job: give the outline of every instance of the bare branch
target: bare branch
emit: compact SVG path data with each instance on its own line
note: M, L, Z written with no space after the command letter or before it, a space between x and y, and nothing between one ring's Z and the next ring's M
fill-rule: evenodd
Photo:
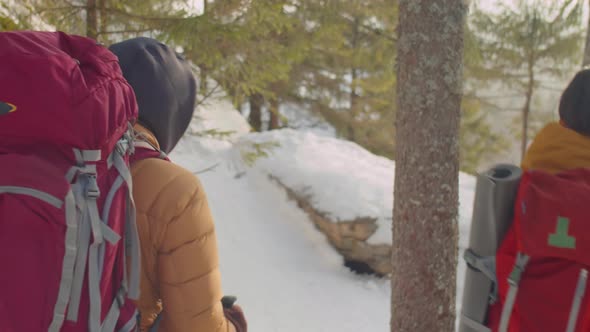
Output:
M100 36L101 35L105 35L123 33L138 33L149 32L155 30L154 28L147 28L143 29L127 29L121 30L107 31L103 31L96 33Z
M201 105L216 92L217 92L220 87L221 87L220 83L217 83L216 86L211 89L199 100L197 100L196 105L196 106L200 106Z
M213 170L219 166L220 164L219 162L211 166L201 170L193 172L193 174L197 175L200 174Z

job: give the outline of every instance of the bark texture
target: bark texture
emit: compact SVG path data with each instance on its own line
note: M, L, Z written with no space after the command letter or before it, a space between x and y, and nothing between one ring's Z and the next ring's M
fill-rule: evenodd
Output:
M249 97L250 108L250 112L248 120L253 129L259 133L262 129L262 109L264 102L264 97L259 94L254 94Z
M455 302L457 251L458 184L459 156L458 138L462 92L463 32L467 6L463 0L400 0L399 6L397 89L396 138L396 171L394 193L392 269L392 306L391 331L399 332L412 331L455 331Z
M274 98L272 99L271 99L269 103L270 119L269 126L269 130L273 130L281 128L280 127L280 103L278 99Z
M87 29L86 33L87 37L92 39L97 40L98 36L98 15L97 0L88 0L86 6L86 13Z

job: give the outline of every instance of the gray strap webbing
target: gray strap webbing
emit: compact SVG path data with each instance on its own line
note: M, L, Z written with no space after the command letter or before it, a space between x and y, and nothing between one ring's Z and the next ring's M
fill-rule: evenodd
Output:
M510 319L515 302L518 291L518 286L523 272L528 262L530 257L519 252L516 259L515 265L508 279L509 287L508 293L502 310L499 331L502 332L507 332Z
M77 255L73 271L72 291L69 295L69 303L67 319L73 321L77 321L83 283L87 264L88 266L88 288L90 303L88 327L90 332L102 332L101 315L102 302L101 302L100 285L104 261L104 240L114 244L122 238L106 224L114 196L124 181L131 183L130 174L127 168L127 174L123 173L117 168L123 180L119 181L117 188L112 188L107 197L105 214L107 218L103 221L99 214L97 202L100 192L96 178L96 165L86 165L86 162L92 162L101 160L101 150L83 150L73 149L78 165L71 168L65 176L71 182L77 173L79 174L78 181L71 187L75 188L75 205L81 210L80 227L77 233L77 242L80 249ZM108 158L109 164L117 164L117 152ZM114 322L108 321L106 327L112 330L111 325L116 323L118 316L117 312ZM128 146L122 145L116 150L125 154ZM124 165L124 160L119 156ZM91 235L93 240L90 245ZM119 310L118 305L114 306ZM126 286L121 289L126 290Z
M60 199L48 193L34 189L26 187L16 186L0 186L0 194L4 193L11 194L16 194L30 196L43 201L53 206L58 209L62 208L63 203Z
M98 187L97 181L95 176L88 176L87 180L88 179L85 198L87 199L87 206L89 214L92 231L93 239L93 243L100 245L104 240L103 236L101 223L102 223L98 210L97 199L100 194Z
M82 214L80 220L78 232L78 241L79 249L77 254L74 272L74 276L72 290L69 303L67 319L70 321L77 321L80 301L86 266L88 251L90 242L91 230L90 225L87 221L88 210L86 207L86 200L83 193L83 185L80 180L73 185L74 193L76 198L76 202Z
M88 288L90 301L89 324L89 330L92 332L98 332L100 328L100 316L101 305L100 286L99 261L98 257L99 249L103 246L104 240L114 244L120 241L120 236L102 222L98 212L98 208L96 199L98 194L98 189L95 176L85 174L81 174L76 182L73 186L76 199L76 203L82 214L78 234L79 251L76 260L73 282L67 319L71 321L77 321L81 296L86 269L88 265ZM91 236L94 238L90 245Z
M580 272L577 284L574 295L572 306L569 317L566 332L574 332L575 330L582 301L585 293L587 282L588 276L588 272L586 269L582 269Z
M96 172L96 165L91 164L93 165L72 166L68 171L65 176L68 182L72 182L74 178L78 173L82 173L95 174Z
M131 173L124 160L120 154L116 153L114 155L114 164L120 175L124 180L128 187L126 229L125 233L126 247L129 247L130 251L131 266L128 289L129 291L128 298L135 300L139 300L140 282L140 251L139 238L137 230L136 219L135 205L132 194L133 194L132 180Z
M75 176L78 172L79 171L79 167L75 166L73 167L71 167L66 174L66 176L65 176L68 182L71 183L73 180Z
M109 219L110 211L114 198L116 194L119 190L124 182L124 180L120 175L114 182L109 191L105 200L102 216L102 220L105 221Z
M111 332L115 331L116 324L119 318L120 314L120 310L125 301L125 296L127 291L124 287L120 287L111 306L103 323L101 330L101 332Z
M100 332L101 307L102 305L100 290L100 276L98 272L98 252L100 247L104 240L102 229L104 224L102 222L99 215L97 203L97 196L91 195L91 190L93 191L98 188L96 181L96 177L90 175L86 194L86 206L88 210L88 215L92 230L93 240L89 250L88 265L88 289L90 302L89 317L89 332Z
M101 160L101 150L83 150L82 152L83 160L88 162L96 162Z
M120 315L121 306L125 303L125 298L128 294L130 299L138 299L139 295L139 258L139 243L135 220L135 209L132 194L132 181L131 174L122 156L126 151L128 146L121 145L122 148L112 153L108 158L119 172L119 176L115 181L109 193L105 202L105 208L103 211L103 219L106 220L110 212L113 198L124 182L127 186L126 222L125 226L126 230L125 235L125 248L129 247L131 251L130 255L132 260L131 271L131 279L136 278L137 282L133 282L129 285L126 259L127 253L123 254L123 279L122 284L109 310L101 328L101 332L113 332ZM135 325L135 317L133 317L129 328L132 329ZM130 324L129 321L126 326Z
M107 168L110 170L113 164L113 154L111 154L107 159Z
M137 309L130 319L118 332L129 332L133 331L137 324Z
M114 182L109 192L106 197L102 213L102 220L107 226L109 221L110 212L114 197L118 191L121 187L122 183L125 181L119 176ZM99 275L102 276L103 274L104 258L105 252L105 248L103 245L99 250ZM106 238L107 234L103 228L103 233L105 233L105 238L111 243L114 244L119 241L118 240L114 243L107 238ZM120 240L120 236L114 232L113 233L114 235L115 233ZM108 228L110 231L110 227L105 227Z
M111 229L107 224L103 223L101 223L101 228L103 235L104 239L111 244L116 244L121 238L121 236Z
M83 165L84 163L84 159L81 150L77 149L73 149L73 151L75 156L76 162L77 160L78 165Z
M89 332L100 332L100 328L101 308L102 304L100 290L100 277L98 274L98 248L100 244L95 242L90 246L88 262L89 267L88 272L88 288L90 304L89 315Z
M480 256L474 253L471 249L467 249L464 253L464 259L468 265L477 270L481 272L489 279L495 283L497 282L496 275L495 260L495 256Z
M463 324L467 326L473 330L479 332L489 332L493 331L491 329L476 321L463 314L461 316L461 320Z
M75 155L76 161L77 161L79 165L83 165L85 161L86 162L96 162L101 160L101 150L85 150L73 149L73 151Z
M76 254L78 249L77 244L78 225L77 220L76 204L73 192L70 189L65 198L65 214L66 220L65 249L60 284L56 303L54 309L53 319L48 330L50 332L59 332L63 324L65 317L67 304L68 304L72 287L74 272L74 267L76 259Z
M125 236L129 245L130 251L131 267L128 288L129 290L128 297L133 300L139 300L140 290L140 264L141 262L139 237L136 225L136 215L134 203L130 193L128 200L128 214L126 232Z

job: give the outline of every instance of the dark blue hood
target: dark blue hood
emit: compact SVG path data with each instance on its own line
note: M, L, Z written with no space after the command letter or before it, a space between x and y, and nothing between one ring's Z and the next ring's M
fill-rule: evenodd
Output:
M174 51L162 43L150 38L140 37L113 44L109 49L118 57L124 77L134 89L139 107L139 123L151 131L155 135L162 150L168 154L174 148L189 126L194 111L197 88L197 83L192 73L190 64Z

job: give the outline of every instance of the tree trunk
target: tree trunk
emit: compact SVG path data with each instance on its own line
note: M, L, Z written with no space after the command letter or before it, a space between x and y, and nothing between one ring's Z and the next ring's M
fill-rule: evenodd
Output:
M272 98L269 103L270 113L270 119L269 128L270 130L279 129L280 126L279 121L280 116L279 109L280 104L278 99L276 98Z
M350 100L350 121L348 125L348 140L354 141L356 137L355 126L358 114L358 94L356 85L357 75L357 70L353 67L351 74L352 81L351 85Z
M204 64L199 66L200 72L200 88L201 92L199 92L203 95L207 95L208 91L207 76L207 70Z
M258 132L262 130L262 108L264 101L264 97L259 94L254 94L249 97L250 109L249 122L253 129Z
M108 31L108 27L109 21L108 23L107 5L106 7L107 0L97 0L100 14L100 21L99 34L103 32Z
M526 153L528 142L528 129L529 125L530 105L530 96L527 91L526 101L525 102L525 106L523 107L522 120L522 127L521 150L521 162L523 161Z
M100 15L100 26L97 31L97 37L101 35L104 32L108 31L108 17L106 5L107 0L95 0L98 2L98 6ZM103 36L103 41L105 41L105 39L109 36L103 35Z
M394 191L392 272L391 319L391 331L455 331L455 310L458 226L459 123L462 92L463 32L467 8L464 0L401 0L399 4L397 89L396 137L396 166Z
M358 114L359 110L358 99L358 92L357 83L358 75L356 65L354 62L355 56L353 56L353 63L351 71L350 101L350 121L348 125L348 139L352 141L356 139L355 127ZM354 18L353 27L352 26L353 31L351 43L352 44L353 52L355 53L358 46L359 28L360 22L358 18Z
M527 89L525 98L525 102L522 113L522 127L521 150L521 161L523 160L526 153L528 142L528 133L530 113L531 104L534 90L534 79L535 81L534 72L534 62L530 59L528 69L528 76L529 76Z
M586 35L585 50L584 49L583 61L582 66L585 67L590 65L590 16L588 19ZM590 9L590 0L588 1L588 5Z
M98 15L97 0L87 0L86 11L86 37L96 40L98 36Z
M198 66L200 70L200 87L201 93L202 95L206 95L208 91L207 74L207 69L205 65L201 64ZM208 4L208 0L203 0L203 13L202 15L204 16L208 14L207 8Z

